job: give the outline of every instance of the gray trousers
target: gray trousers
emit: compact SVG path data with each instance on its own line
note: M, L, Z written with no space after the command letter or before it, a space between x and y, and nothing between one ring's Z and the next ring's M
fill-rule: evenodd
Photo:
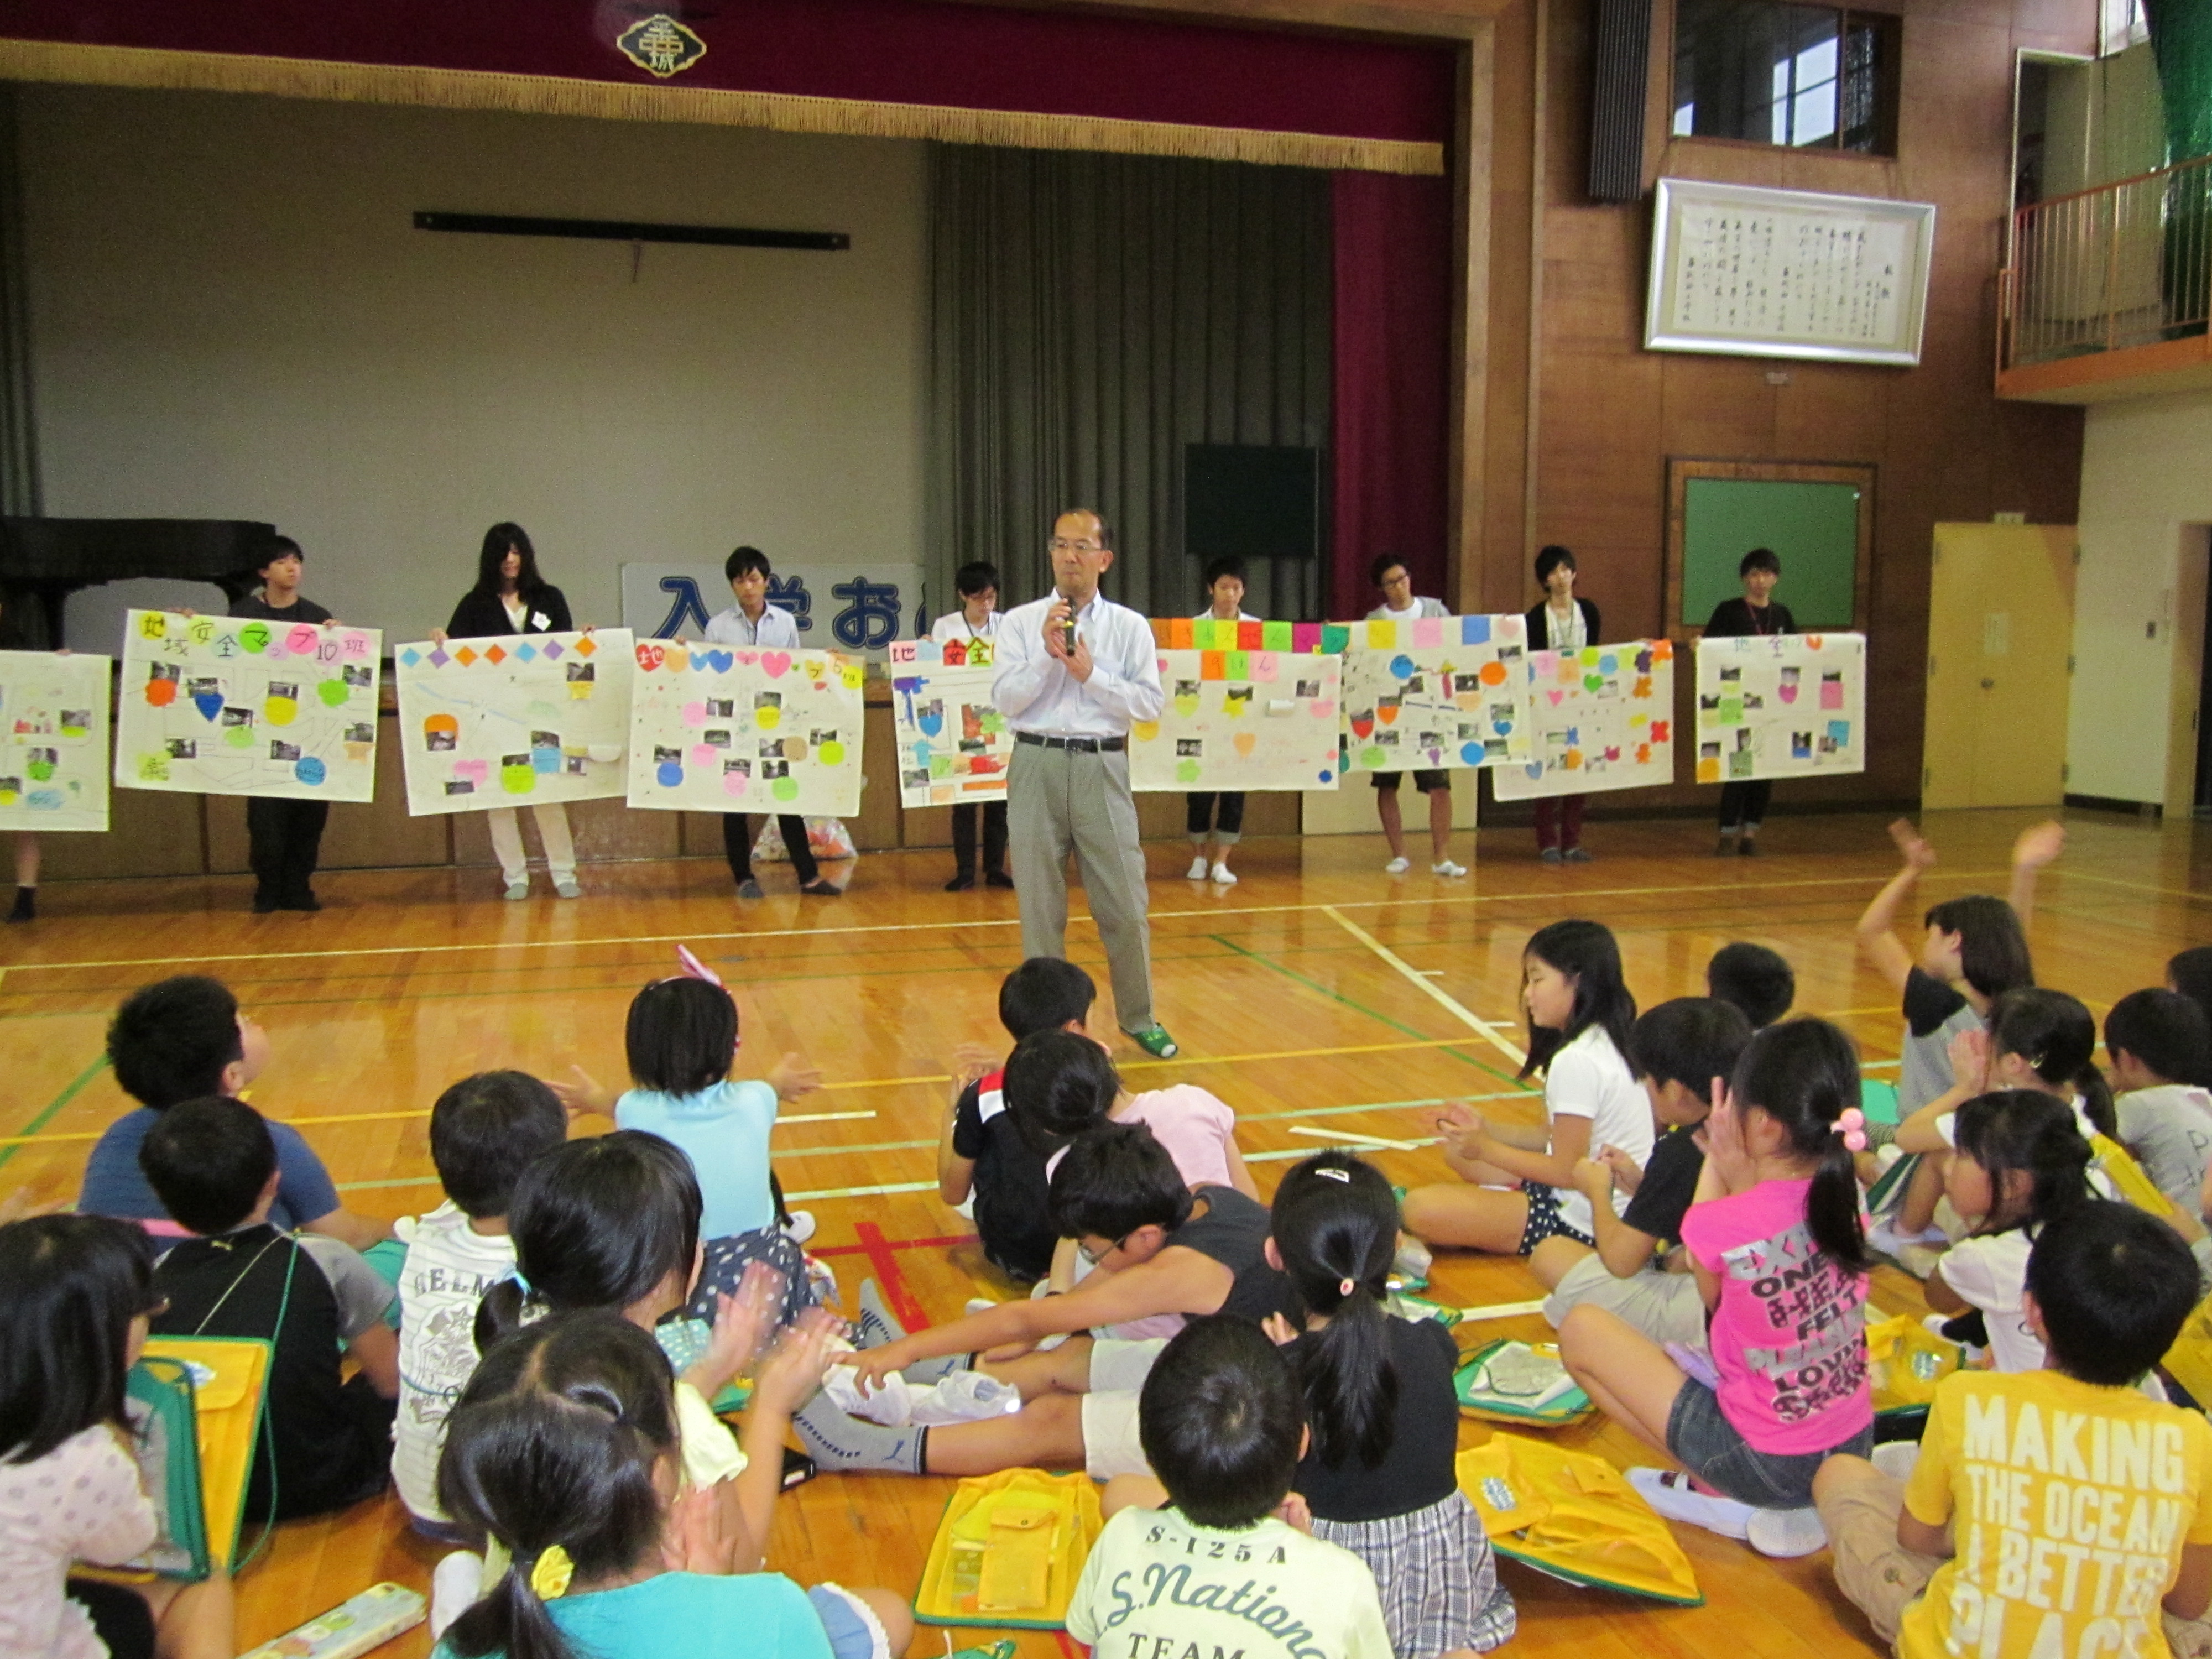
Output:
M1008 823L1012 871L1019 903L1024 957L1064 957L1068 909L1065 864L1071 848L1075 854L1089 905L1107 950L1118 1024L1126 1031L1140 1032L1153 1024L1146 870L1126 752L1088 753L1016 743L1009 764Z

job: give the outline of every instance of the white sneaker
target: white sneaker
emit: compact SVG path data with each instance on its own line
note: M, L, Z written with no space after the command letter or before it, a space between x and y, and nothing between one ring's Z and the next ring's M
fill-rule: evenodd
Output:
M1696 1492L1686 1474L1641 1466L1625 1471L1630 1483L1657 1514L1668 1519L1680 1521L1729 1538L1744 1540L1753 1510L1751 1505Z
M1920 1453L1920 1443L1911 1441L1882 1442L1873 1449L1870 1460L1881 1472L1901 1482L1909 1480Z
M1187 880L1201 881L1207 878L1208 871L1207 862L1202 852L1194 857L1192 866L1187 872Z
M1211 879L1214 884L1226 886L1235 884L1239 879L1224 862L1217 862L1212 866Z
M1814 1508L1778 1510L1762 1508L1754 1510L1747 1524L1746 1540L1761 1554L1773 1559L1793 1559L1814 1553L1827 1546L1826 1532Z
M1412 867L1409 858L1401 855L1389 861L1384 867L1386 872L1395 875L1406 873Z
M811 1212L801 1210L789 1212L789 1222L781 1229L793 1243L803 1245L812 1238L817 1230L816 1218Z
M1467 868L1449 859L1445 859L1432 865L1432 873L1438 876L1450 878L1463 877L1468 873Z

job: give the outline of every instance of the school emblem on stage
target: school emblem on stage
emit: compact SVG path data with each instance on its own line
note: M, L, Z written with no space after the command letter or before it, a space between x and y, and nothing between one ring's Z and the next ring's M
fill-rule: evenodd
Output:
M616 45L633 63L659 78L666 79L692 66L708 50L703 40L681 21L665 14L655 14L635 23L618 35Z

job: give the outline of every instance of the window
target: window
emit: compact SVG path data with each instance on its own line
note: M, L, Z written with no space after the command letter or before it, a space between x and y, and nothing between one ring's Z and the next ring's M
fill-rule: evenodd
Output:
M1894 154L1899 21L1891 16L1764 0L1679 0L1675 21L1674 136L1730 138L1793 148L1838 149L1881 155Z

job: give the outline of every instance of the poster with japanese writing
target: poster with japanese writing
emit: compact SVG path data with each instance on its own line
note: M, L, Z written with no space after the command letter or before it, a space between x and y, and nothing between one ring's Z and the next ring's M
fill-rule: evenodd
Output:
M1162 650L1158 659L1165 702L1159 720L1133 724L1129 748L1131 785L1136 791L1301 790L1337 787L1343 657L1259 650Z
M1493 793L1502 801L1661 786L1673 781L1674 647L1662 640L1594 646L1570 652L1533 651L1527 660L1532 754L1526 765L1500 767L1492 773Z
M182 793L368 802L374 797L381 635L377 630L132 610L126 614L113 776L120 787Z
M994 673L992 641L978 638L940 642L925 640L894 641L890 650L896 758L902 805L912 807L1005 800L1012 732L990 700Z
M0 651L0 830L100 832L108 827L108 741L112 659L103 656Z
M1852 632L1701 639L1697 649L1697 781L1701 784L1861 772L1864 768L1864 636Z
M684 645L647 639L635 645L635 689L632 697L627 799L632 807L725 812L772 812L833 817L857 816L861 790L864 665L837 652Z
M410 814L422 816L623 796L625 792L634 663L631 633L625 629L408 643L395 648L394 665Z
M1417 619L1407 623L1369 619L1352 625L1343 671L1345 770L1367 773L1525 764L1531 758L1525 617L1513 614Z

